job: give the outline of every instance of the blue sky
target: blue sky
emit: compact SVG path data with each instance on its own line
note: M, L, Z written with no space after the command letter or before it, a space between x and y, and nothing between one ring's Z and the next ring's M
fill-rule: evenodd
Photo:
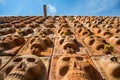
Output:
M36 16L34 15L39 16L43 16L43 7L42 9L43 4L46 4L47 6L48 11L48 15L54 16L55 15L75 15L90 16L94 16L92 15L97 16L120 16L120 0L0 0L0 16Z

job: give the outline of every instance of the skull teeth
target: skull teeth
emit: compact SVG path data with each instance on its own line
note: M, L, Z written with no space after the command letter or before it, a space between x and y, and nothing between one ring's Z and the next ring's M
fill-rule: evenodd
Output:
M9 76L16 78L22 79L22 80L26 77L24 75L17 73L11 73L13 74L9 74Z

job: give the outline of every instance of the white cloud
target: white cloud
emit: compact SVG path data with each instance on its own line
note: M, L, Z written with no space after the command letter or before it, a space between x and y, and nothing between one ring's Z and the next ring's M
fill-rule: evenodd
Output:
M52 12L52 14L57 12L57 11L55 7L56 6L54 6L50 4L48 4L48 9L51 14Z

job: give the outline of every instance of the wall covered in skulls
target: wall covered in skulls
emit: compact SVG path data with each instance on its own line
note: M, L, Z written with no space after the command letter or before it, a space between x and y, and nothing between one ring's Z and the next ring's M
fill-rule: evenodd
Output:
M46 17L40 16L22 16L14 17L16 16L13 16L9 17L0 17L0 80L120 80L120 17L94 16L50 16Z

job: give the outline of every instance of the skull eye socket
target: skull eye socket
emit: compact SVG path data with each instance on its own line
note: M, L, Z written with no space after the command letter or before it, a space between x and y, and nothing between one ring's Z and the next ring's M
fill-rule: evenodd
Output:
M79 28L78 32L79 34L82 30L82 28Z
M102 30L98 30L98 33L102 32L100 31Z
M62 61L70 61L70 57L66 57L62 59L64 60Z
M35 58L27 58L27 61L30 62L35 62Z
M117 57L113 57L112 56L111 61L116 62L117 62Z
M38 38L40 36L34 36L34 38Z
M30 41L31 45L35 40L36 39L33 39Z
M64 41L64 39L61 39L59 42L61 45Z
M104 49L104 45L103 44L99 44L101 45L98 45L96 49L98 50L103 49Z
M17 58L12 61L14 62L18 62L22 61L22 58Z
M65 66L61 68L59 72L60 75L63 76L66 74L67 74L68 70L69 70L69 66Z
M93 45L95 41L94 39L89 41L89 45Z
M84 31L82 35L85 35L89 33L85 31L85 33Z

